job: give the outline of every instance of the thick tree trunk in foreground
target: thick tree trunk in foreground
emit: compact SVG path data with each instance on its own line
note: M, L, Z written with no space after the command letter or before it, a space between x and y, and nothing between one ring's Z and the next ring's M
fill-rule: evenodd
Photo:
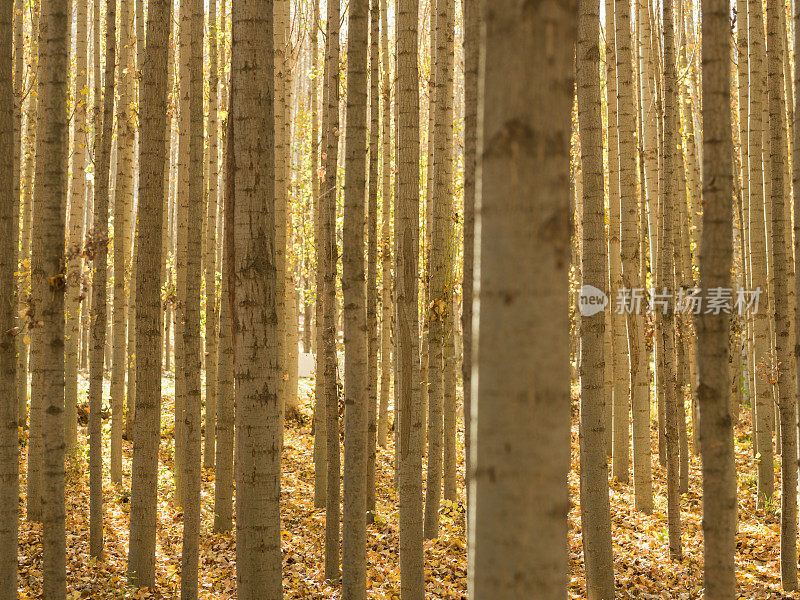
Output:
M735 566L734 562L736 521L736 478L730 400L728 341L730 333L730 315L704 313L697 318L698 344L697 362L699 377L697 394L700 414L699 433L703 473L703 492L704 572L705 596L710 600L733 600L736 590ZM703 0L703 77L704 177L707 184L703 196L703 235L700 253L700 284L705 291L716 287L727 288L731 286L730 270L733 256L732 226L733 162L733 147L730 114L730 40L727 2L720 0Z
M538 599L560 599L566 596L568 563L567 526L570 437L570 387L568 287L570 219L568 194L574 49L577 20L577 2L531 5L503 0L485 5L485 65L483 86L482 187L480 206L476 211L476 227L481 233L477 256L481 277L475 305L479 307L476 359L480 375L472 409L473 438L476 448L470 481L475 495L471 505L469 597L517 600L535 589ZM548 153L539 153L537 139L554 140Z
M273 2L269 0L247 0L233 4L232 89L233 96L231 104L236 153L233 173L236 196L233 211L233 292L235 363L236 482L237 593L240 600L275 600L281 598L280 516L279 511L281 434L276 310L278 285L275 244L276 214L274 197L274 103Z

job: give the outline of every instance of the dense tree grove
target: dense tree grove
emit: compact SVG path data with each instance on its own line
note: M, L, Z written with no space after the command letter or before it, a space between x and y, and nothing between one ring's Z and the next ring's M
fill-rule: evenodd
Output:
M346 598L436 599L795 598L798 593L798 399L800 392L800 189L800 8L785 0L0 0L0 264L0 600L98 598Z

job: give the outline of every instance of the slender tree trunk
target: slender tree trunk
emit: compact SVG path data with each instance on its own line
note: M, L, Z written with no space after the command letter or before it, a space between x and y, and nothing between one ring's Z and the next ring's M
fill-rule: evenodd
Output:
M85 170L88 145L87 124L88 81L87 72L87 24L88 2L76 2L76 38L73 137L70 194L69 234L67 252L67 287L65 297L67 318L65 340L65 444L68 451L73 450L77 444L78 355L80 336L79 326L82 297L82 251L83 217L86 175Z
M207 123L208 149L207 180L205 186L207 197L204 262L205 272L205 393L205 432L203 456L203 467L214 468L217 412L217 358L218 350L217 329L218 315L216 295L216 252L218 196L217 186L219 157L218 152L218 79L217 48L218 40L216 6L216 0L209 0L208 9L209 110Z
M606 450L604 375L605 328L604 311L594 314L582 306L580 377L581 387L580 438L581 514L586 572L587 597L593 600L614 598L614 571L612 551L610 507ZM579 18L577 54L577 91L583 192L581 217L583 236L581 272L584 284L607 293L607 246L605 233L601 96L599 69L599 5L591 0L582 0L579 4Z
M786 150L786 140L783 69L783 55L780 11L785 10L784 4L774 0L767 2L768 37L767 41L769 114L772 218L772 263L774 271L774 302L773 311L775 323L776 355L781 457L781 586L787 593L798 589L797 561L797 476L796 397L790 369L791 362L790 318L788 288L791 268L787 256L787 245L784 201L784 154Z
M4 332L0 340L0 388L2 396L0 403L0 547L7 549L0 560L0 598L17 598L17 567L19 480L19 447L16 386L16 363L15 310L15 273L17 269L18 216L19 201L14 196L17 187L5 185L0 191L0 295L4 300L0 305L0 329ZM14 155L19 151L18 134L14 126L18 105L15 100L12 72L12 23L13 3L8 0L3 3L0 20L0 174L5 182L14 177L15 163ZM18 57L23 47L17 44L16 51ZM15 25L21 28L21 17ZM21 72L17 69L16 76L21 79Z
M322 341L325 294L326 249L323 238L322 211L320 188L320 180L324 180L320 173L319 148L319 103L318 83L319 60L318 37L320 24L319 19L319 0L313 0L313 26L311 37L312 70L314 75L311 81L311 165L312 199L314 215L314 247L316 258L315 285L315 349L314 428L314 452L315 480L314 502L315 508L325 508L327 488L327 465L325 399L326 388L324 382L324 350Z
M424 440L420 385L419 358L418 285L417 281L419 248L419 119L417 22L419 18L419 0L397 0L395 18L397 37L396 117L397 165L395 208L395 310L397 324L395 386L395 428L397 435L399 515L399 552L401 597L405 600L422 600L424 596L423 520L421 466Z
M143 63L140 108L141 125L139 151L139 222L137 230L137 246L135 322L136 334L136 418L134 425L131 489L130 536L128 563L128 577L131 585L151 587L155 585L155 557L157 520L158 456L161 430L161 351L162 317L161 292L164 258L162 254L163 204L166 200L164 171L168 168L169 145L168 122L163 106L168 98L168 83L169 39L173 4L167 0L150 0L148 10L146 59Z
M630 0L615 0L615 8L618 90L621 238L623 281L624 289L633 290L644 287L640 277L640 235L638 229L638 213L636 191L636 106L633 82L631 50L632 38L630 26ZM649 370L644 338L644 315L642 310L628 311L626 320L629 375L630 379L634 453L634 484L635 502L637 509L649 514L653 508L652 472L650 453L650 431Z
M377 229L378 166L380 105L379 90L379 49L380 23L379 0L371 0L369 11L370 22L369 47L369 79L370 83L369 102L370 109L369 142L369 158L367 228L366 322L368 351L367 360L367 436L366 499L367 523L373 522L375 514L375 498L378 377L378 325L377 302L378 298L377 271L378 250Z
M231 326L230 251L229 244L223 242L221 300L219 338L218 387L218 403L216 431L217 436L215 464L214 507L214 531L229 531L232 527L232 513L234 454L234 351ZM229 211L233 197L233 152L232 122L228 117L225 127L225 207L224 234L223 241L229 237L228 228L232 220Z
M570 406L568 284L570 222L568 192L574 52L578 11L575 2L529 6L505 0L489 4L485 13L483 99L482 193L475 224L480 234L476 255L481 285L476 288L477 324L475 358L479 373L471 425L476 446L470 479L475 495L471 506L469 594L472 598L517 599L536 589L537 598L554 599L566 596L568 563L567 532ZM548 153L536 152L536 139L554 140Z
M337 268L336 219L338 139L339 119L339 30L340 8L338 0L327 0L327 40L325 64L325 112L323 127L326 142L325 179L321 195L322 245L324 250L323 337L323 379L325 390L327 473L325 537L325 578L333 582L338 581L340 574L339 563L340 476L339 411L336 346L336 274Z
M92 342L90 350L89 395L89 439L90 519L90 555L99 559L103 554L103 533L102 448L101 412L102 405L104 360L106 336L108 228L108 210L114 95L114 68L116 52L116 28L115 23L116 5L114 0L107 0L106 61L103 98L102 127L95 126L95 133L96 168L93 206L94 210L94 222L91 241L87 242L89 253L88 258L93 261L92 290ZM100 98L96 97L95 108L99 113ZM95 7L95 17L100 10Z
M668 294L675 291L675 253L668 250L677 242L674 238L677 207L677 202L682 201L675 189L676 178L681 176L677 142L678 132L678 97L675 52L675 20L672 0L664 0L664 122L663 151L664 161L662 220L664 224L663 240L659 254L662 258L663 286ZM682 379L676 367L677 326L673 307L669 307L663 314L665 381L665 436L667 471L667 513L670 556L675 561L681 560L682 554L680 524L678 403L683 401L683 390Z
M758 476L757 503L761 506L772 498L774 491L772 439L770 425L773 412L772 392L768 370L768 353L770 345L769 318L767 303L767 254L765 224L764 168L762 156L764 45L763 12L761 3L756 0L750 0L749 7L750 92L749 137L750 192L750 244L753 287L763 289L762 308L754 315L755 327L756 404L756 436L754 442L757 454Z
M430 249L428 270L430 275L429 294L427 299L429 331L428 396L428 461L425 508L425 537L429 540L438 536L438 515L441 495L443 451L444 355L447 315L452 310L450 245L452 241L452 212L453 118L453 67L454 5L451 0L436 0L436 70L434 134L434 166L433 193L429 195L433 204L429 208L431 215Z
M620 240L620 168L617 87L617 65L615 39L616 35L614 22L615 0L605 0L606 34L606 83L608 110L607 117L609 200L609 244L611 291L610 297L616 299L619 290L623 287L621 257L622 252ZM613 324L613 349L614 383L612 414L612 435L613 439L612 462L612 475L619 481L625 483L629 481L629 398L630 384L626 353L626 325L624 315L614 311Z
M366 529L365 522L366 500L368 389L368 348L365 297L365 278L364 251L367 132L367 65L369 0L352 0L349 5L346 133L345 148L345 187L342 284L343 294L345 354L345 427L342 532L342 597L358 600L366 597Z
M47 0L42 18L46 35L42 35L40 82L41 118L36 150L36 179L34 217L37 228L41 228L41 270L31 284L39 288L38 296L42 300L37 309L37 318L42 321L40 336L41 346L43 467L42 472L43 564L43 597L49 600L66 599L65 462L64 417L64 298L65 278L64 267L65 211L67 192L68 126L67 105L69 55L68 26L70 13L68 0Z
M129 271L128 258L130 251L130 223L133 200L133 169L134 117L132 109L134 56L133 50L133 5L131 0L120 0L120 49L119 56L117 120L117 167L114 196L114 229L113 244L114 266L113 345L111 388L112 423L111 428L111 478L114 483L122 483L122 456L123 414L127 349L128 275Z
M462 316L463 350L462 369L465 460L465 485L468 508L472 497L472 489L468 482L471 459L471 425L473 346L473 315L474 243L475 238L474 219L476 200L477 134L478 122L478 77L480 53L480 33L479 29L481 10L479 0L462 0L464 39L464 193L463 249L462 268L463 273L462 288L462 299L463 307Z
M381 347L380 398L378 412L377 440L380 446L386 447L388 440L389 419L388 414L389 394L391 382L392 297L391 248L391 197L392 193L391 180L392 141L391 136L391 92L388 35L388 19L387 0L380 0L381 36L381 59L382 77L381 86L382 108L382 152L381 231Z

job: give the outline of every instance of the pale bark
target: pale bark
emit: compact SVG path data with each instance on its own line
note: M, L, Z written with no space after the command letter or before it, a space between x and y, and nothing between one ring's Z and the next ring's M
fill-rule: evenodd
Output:
M397 165L395 208L395 311L397 328L395 352L395 413L396 449L398 465L400 590L403 600L422 600L424 596L423 516L421 466L424 441L419 368L418 264L419 250L419 119L417 22L419 18L419 0L397 0L395 20L397 31L396 121Z
M168 97L168 81L169 39L173 4L168 0L150 0L148 10L146 59L143 64L140 103L139 181L138 185L139 221L137 232L137 246L135 323L136 333L136 419L134 423L131 486L130 535L128 562L128 578L132 585L151 587L155 585L155 559L157 520L158 454L161 430L161 355L162 315L161 296L163 253L161 234L163 227L163 205L166 201L164 172L168 167L169 145L168 120L163 107Z
M37 287L41 302L37 307L37 317L40 321L42 417L42 492L43 550L42 554L43 596L49 600L66 599L66 535L64 409L64 299L65 277L64 268L65 208L67 193L68 125L67 100L69 59L68 25L70 12L68 0L47 0L42 15L40 78L40 116L36 150L36 181L33 218L37 228L41 229L40 271L33 274L32 286Z
M235 348L235 381L237 482L236 509L237 596L243 600L275 600L281 597L280 517L279 513L281 432L276 311L277 307L276 204L274 197L274 61L273 0L246 0L232 4L233 36L231 82L232 96L230 107L236 140L234 178L235 204L230 207L233 213L233 252L230 258L233 269L233 333Z
M476 288L477 323L475 357L478 377L472 409L473 450L470 483L474 488L474 502L470 504L469 547L469 594L471 598L518 599L535 589L538 599L560 599L566 596L568 564L567 529L570 422L569 300L568 281L570 242L569 192L571 113L574 86L573 67L577 19L577 3L526 5L504 0L486 5L482 93L482 184L476 212L476 230L481 232L475 253L481 282ZM548 153L537 152L537 138L554 140Z
M587 598L594 600L611 599L614 595L614 571L612 551L610 507L606 450L606 418L604 384L605 342L605 310L594 315L582 317L580 348L581 390L580 433L581 523L586 571ZM599 6L592 0L581 0L579 4L579 19L577 53L577 94L583 193L581 218L583 234L581 273L583 285L591 285L607 294L607 250L604 209L603 143L599 65Z
M134 56L133 47L134 39L133 34L134 16L132 0L120 0L119 61L117 84L119 100L117 104L117 168L114 191L114 226L113 245L114 265L113 344L111 391L112 422L111 427L111 478L114 483L122 483L122 446L127 343L128 284L129 268L131 213L133 201L133 172L134 114L132 109Z
M210 468L214 466L216 433L217 391L217 368L218 350L217 329L218 315L216 293L216 261L218 193L217 187L219 158L218 141L218 52L217 48L218 40L216 5L216 0L208 0L208 36L209 90L207 132L208 144L207 178L204 188L207 194L207 204L204 257L205 299L205 429L203 456L203 467Z
M73 148L71 159L69 234L66 257L67 263L67 287L65 295L65 310L67 317L65 336L65 442L67 451L73 450L77 444L78 357L80 334L79 324L82 299L82 274L83 266L82 255L83 219L88 141L87 128L88 79L87 74L87 32L88 2L75 2L76 22L76 60L74 87Z
M754 446L757 454L758 476L757 503L761 506L773 497L774 487L772 438L770 425L773 413L772 391L768 373L765 369L770 343L768 303L767 256L765 222L764 167L762 152L764 69L764 44L763 13L761 2L757 0L749 0L748 10L749 18L750 79L749 112L749 143L750 195L749 201L750 223L750 246L753 289L763 289L759 310L754 316L755 341L754 354L756 373L755 381L756 395L756 417Z
M94 220L91 243L87 242L90 258L93 262L92 308L89 386L89 427L90 533L90 555L99 558L103 556L103 501L102 478L103 463L102 456L102 436L100 411L102 407L103 377L107 321L107 275L110 162L112 139L114 95L114 68L116 53L116 3L112 0L107 0L106 9L108 24L106 31L106 60L102 106L102 120L97 119L94 132L95 162L96 168L93 199ZM95 97L95 109L99 114L100 98ZM95 6L95 16L99 15L99 8ZM96 47L95 62L99 60Z

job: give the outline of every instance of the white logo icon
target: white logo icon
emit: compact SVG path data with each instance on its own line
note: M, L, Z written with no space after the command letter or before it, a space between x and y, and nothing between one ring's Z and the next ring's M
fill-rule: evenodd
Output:
M580 289L579 305L579 309L582 316L586 317L590 317L603 311L608 304L608 298L603 291L591 285L586 284Z

